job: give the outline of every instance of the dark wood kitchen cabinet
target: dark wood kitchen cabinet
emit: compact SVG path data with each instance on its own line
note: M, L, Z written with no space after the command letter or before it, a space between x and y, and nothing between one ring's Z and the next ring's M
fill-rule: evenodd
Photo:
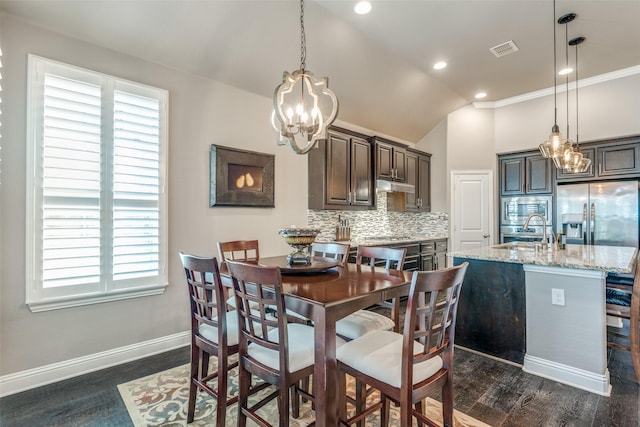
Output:
M499 156L500 172L500 190L502 196L509 196L529 194L550 194L553 192L554 176L554 165L551 159L546 159L535 151L531 152Z
M406 165L407 183L415 186L415 194L407 193L406 198L405 207L406 211L417 212L430 212L430 196L431 176L430 172L431 168L431 156L430 154L412 150L407 150L406 157Z
M583 173L567 173L562 170L557 170L556 182L592 181L605 180L624 178L640 178L640 136L627 137L596 141L580 144L580 150L583 155L591 159L592 163L588 171Z
M403 182L407 182L406 159L407 153L406 146L378 137L374 137L375 143L376 157L376 179L380 179L392 181Z
M318 147L310 151L308 155L308 162L309 178L308 187L309 191L308 204L309 209L333 209L356 210L375 208L375 193L373 177L373 159L372 144L366 136L344 129L334 127L327 132L327 139L318 143Z

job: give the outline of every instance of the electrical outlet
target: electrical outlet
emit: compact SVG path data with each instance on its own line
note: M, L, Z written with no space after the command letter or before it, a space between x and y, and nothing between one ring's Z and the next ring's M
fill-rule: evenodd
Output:
M552 300L552 305L565 306L565 296L564 289L560 289L552 288L551 292Z

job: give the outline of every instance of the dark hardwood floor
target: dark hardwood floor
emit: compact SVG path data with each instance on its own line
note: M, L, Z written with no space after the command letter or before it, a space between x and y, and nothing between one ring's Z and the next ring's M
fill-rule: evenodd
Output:
M457 348L455 355L455 408L493 426L595 426L635 427L640 425L640 388L636 382L629 353L619 350L610 352L610 370L613 389L611 397L604 397L525 373L519 367L504 363ZM127 411L116 388L118 384L183 364L188 363L188 347L179 349L9 396L0 399L0 426L132 426Z

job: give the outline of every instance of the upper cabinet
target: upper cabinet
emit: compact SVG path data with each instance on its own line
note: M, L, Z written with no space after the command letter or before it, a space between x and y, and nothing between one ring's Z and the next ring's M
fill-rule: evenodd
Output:
M430 162L431 154L411 150L407 150L406 155L406 167L407 183L415 186L415 193L406 193L406 211L421 212L430 212Z
M553 191L553 173L554 166L551 159L545 159L535 151L526 153L505 155L499 156L500 170L500 191L502 196L507 196L527 194L551 194Z
M380 179L402 182L407 182L406 161L407 152L405 146L383 138L375 137L376 163L376 179Z
M567 173L562 170L558 170L556 178L558 182L566 182L590 180L629 178L636 178L640 177L640 137L636 136L610 140L603 142L595 142L581 145L580 150L583 155L593 160L588 172L580 173Z
M309 194L308 203L309 209L337 209L348 210L369 209L375 207L375 198L372 145L366 136L340 128L332 127L327 134L327 139L319 142L317 147L309 152L308 157L309 183Z

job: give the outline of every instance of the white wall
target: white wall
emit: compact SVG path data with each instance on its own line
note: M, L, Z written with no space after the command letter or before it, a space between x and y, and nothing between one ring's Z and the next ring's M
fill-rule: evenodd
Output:
M640 134L640 74L636 74L579 88L579 103L578 107L579 119L579 140L583 142L608 138ZM548 136L554 121L554 110L553 95L505 106L495 109L495 153L501 153L519 150L536 149ZM567 94L558 92L558 124L562 133L566 136L567 116L566 110ZM569 136L575 141L576 124L575 90L569 89Z
M1 199L2 214L0 219L1 253L0 293L0 375L5 375L166 336L189 330L188 300L183 273L179 265L178 250L203 255L216 255L216 241L255 238L261 241L261 253L268 256L287 252L289 248L277 234L278 228L292 224L305 225L307 217L307 156L295 156L290 150L275 145L275 136L270 125L271 100L253 95L222 84L145 62L34 27L3 14L1 32L3 56ZM169 90L169 256L169 286L163 295L139 298L34 314L25 306L25 149L26 73L28 52L89 69ZM275 208L209 208L209 144L217 144L275 154Z

